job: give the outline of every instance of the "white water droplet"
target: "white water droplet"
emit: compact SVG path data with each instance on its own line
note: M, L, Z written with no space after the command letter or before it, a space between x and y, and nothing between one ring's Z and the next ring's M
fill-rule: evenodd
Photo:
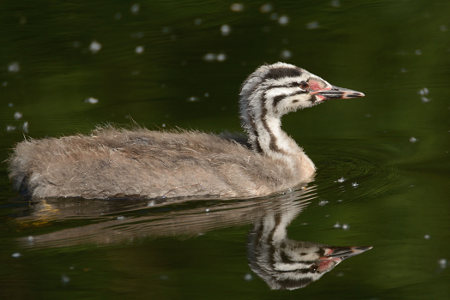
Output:
M287 15L283 15L279 17L278 22L280 25L284 26L288 24L289 22L289 17Z
M21 253L17 252L13 253L12 253L11 257L16 258L17 258L21 257Z
M136 3L132 5L130 9L131 13L136 14L138 14L140 10L140 4L138 3Z
M342 224L342 228L343 230L347 230L351 227L347 224Z
M198 26L202 24L202 19L201 18L197 18L195 19L194 20L194 25Z
M320 27L319 22L317 21L313 21L311 22L310 22L306 24L306 28L310 30L317 29Z
M252 275L250 273L246 273L248 274L245 274L244 279L245 281L249 281L253 279Z
M6 127L6 131L8 132L12 132L12 131L16 130L16 126L11 125L7 125Z
M21 119L23 115L21 112L15 112L14 115L14 119L17 120Z
M422 55L422 50L420 49L416 49L414 53L416 54L414 55L419 55L417 56Z
M341 4L339 0L332 0L331 2L331 6L333 7L337 7L336 8L341 6Z
M123 216L119 216L115 219L119 220L123 220L126 218Z
M284 49L286 50L282 50L281 55L280 55L282 59L290 59L292 56L292 52L290 50Z
M22 128L23 132L28 133L29 131L29 122L27 121L25 121L22 126Z
M330 202L326 200L322 200L320 201L319 201L318 205L320 206L324 206Z
M12 73L16 73L20 71L20 64L17 62L11 62L8 66L8 71Z
M443 258L439 260L438 263L441 269L445 269L447 266L447 259Z
M227 36L229 35L231 31L231 27L229 25L225 24L223 24L220 28L221 33L223 36Z
M217 60L218 62L222 62L226 60L226 58L227 58L225 53L220 53L218 54L217 55Z
M242 12L244 9L244 5L241 3L233 3L232 5L231 3L230 9L231 11L236 12Z
M70 277L66 276L68 275L63 274L61 277L61 283L64 284L68 284L70 281Z
M418 139L414 137L410 137L409 140L410 143L415 143L419 140Z
M333 226L333 228L341 228L341 224L338 222L336 222Z
M424 239L428 240L432 237L428 234L425 234L424 237Z
M90 98L87 98L83 101L86 103L92 104L96 104L100 101L98 99L93 97L88 97Z
M359 185L357 182L353 182L352 185L353 188L357 188Z
M94 42L93 40L89 46L89 50L94 54L99 52L102 48L102 46L98 41L94 40Z
M259 10L260 10L261 13L268 13L272 11L273 9L273 8L272 4L268 3L266 3L262 5Z
M144 46L138 46L135 48L135 52L138 54L142 54L144 51Z
M341 177L338 179L337 180L338 183L342 183L345 182L346 179L343 177Z

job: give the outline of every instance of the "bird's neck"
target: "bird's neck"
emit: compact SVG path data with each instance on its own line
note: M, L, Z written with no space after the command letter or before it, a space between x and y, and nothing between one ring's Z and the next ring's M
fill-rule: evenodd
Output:
M315 169L314 165L311 160L307 157L302 148L298 146L296 142L283 131L281 127L281 121L279 117L268 115L263 113L253 119L253 123L246 127L249 138L249 142L253 149L276 160L280 160L286 163L296 177L298 172L305 176L307 172L313 174Z

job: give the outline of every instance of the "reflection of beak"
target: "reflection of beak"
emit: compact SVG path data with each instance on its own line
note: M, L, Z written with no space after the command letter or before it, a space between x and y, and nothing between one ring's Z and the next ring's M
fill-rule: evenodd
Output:
M364 93L348 89L335 86L331 86L331 88L329 87L324 89L313 91L311 94L316 96L320 101L334 99L346 99L364 97L365 95Z
M373 248L372 246L368 246L366 247L329 247L325 249L325 255L323 256L330 258L337 258L341 260L341 261L350 257L360 254Z

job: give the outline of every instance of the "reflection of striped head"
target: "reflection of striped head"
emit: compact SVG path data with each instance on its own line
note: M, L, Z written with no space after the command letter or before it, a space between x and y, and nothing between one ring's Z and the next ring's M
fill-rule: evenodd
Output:
M261 222L257 222L253 231L249 233L248 250L249 267L273 289L286 289L290 290L302 288L319 279L326 273L330 271L345 259L364 252L373 247L334 247L316 243L290 240L286 236L286 227L290 219L279 215L267 215Z

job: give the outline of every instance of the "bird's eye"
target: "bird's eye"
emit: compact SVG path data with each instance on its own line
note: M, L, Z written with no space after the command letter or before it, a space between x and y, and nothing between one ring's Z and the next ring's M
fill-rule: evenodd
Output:
M300 83L300 88L304 90L307 90L309 88L309 84L307 82L303 81L301 82Z

